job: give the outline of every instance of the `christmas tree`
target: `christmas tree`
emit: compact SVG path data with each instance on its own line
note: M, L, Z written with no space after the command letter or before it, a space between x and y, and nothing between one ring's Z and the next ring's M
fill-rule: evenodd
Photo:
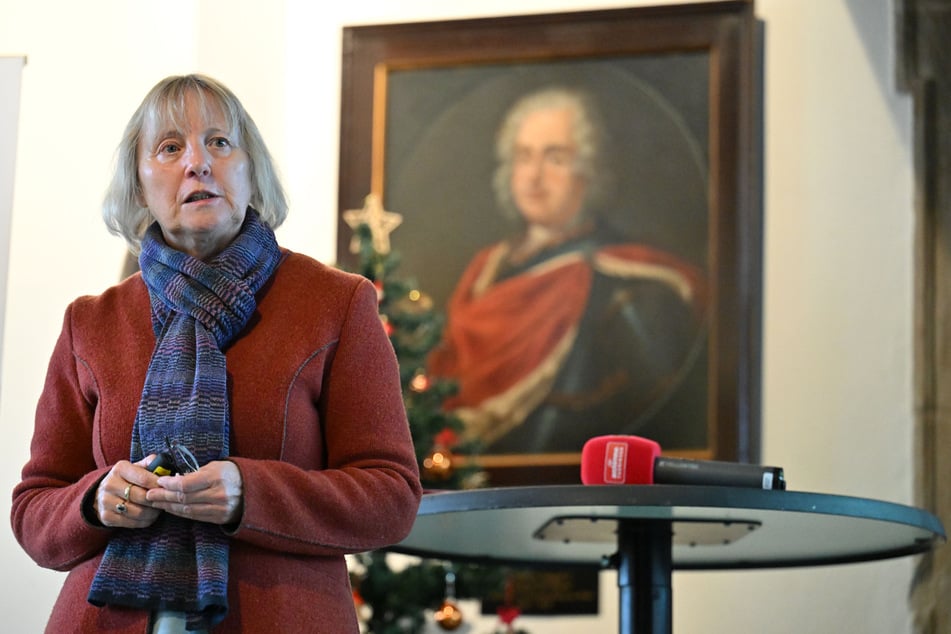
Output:
M479 448L476 443L463 441L463 426L460 420L442 407L444 400L456 391L455 383L429 376L426 365L428 355L442 335L443 318L434 308L432 300L415 283L396 274L400 261L399 254L391 250L389 235L402 221L400 214L384 210L378 197L370 194L362 209L346 211L343 219L354 231L350 249L357 257L356 272L370 279L377 288L380 316L398 357L405 405L424 487L428 489L457 489L483 487L486 479L474 460ZM425 612L432 610L435 622L444 630L451 631L462 626L463 617L455 601L459 598L477 598L503 593L507 571L496 566L459 565L446 562L426 560L393 570L384 552L373 552L356 556L358 570L353 573L354 600L369 634L411 634L421 631L426 621ZM511 624L519 614L517 607L507 605L498 612L505 632L516 632Z
M377 288L380 316L398 358L405 404L424 487L431 489L450 489L475 488L483 485L482 474L471 457L479 452L476 443L462 441L463 424L459 419L442 408L442 402L456 390L454 382L430 378L426 366L427 356L441 338L443 318L434 308L432 299L418 288L416 284L395 274L400 258L390 247L389 234L403 221L399 214L384 210L377 196L369 195L363 209L344 212L344 219L354 232L350 250L358 256L356 271L371 280Z

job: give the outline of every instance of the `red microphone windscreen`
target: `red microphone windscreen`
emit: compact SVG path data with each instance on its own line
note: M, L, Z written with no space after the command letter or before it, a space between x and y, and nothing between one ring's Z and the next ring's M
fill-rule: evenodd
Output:
M654 461L661 454L661 447L657 442L641 437L626 435L608 435L590 438L583 447L581 461L581 482L586 485L605 484L653 484Z

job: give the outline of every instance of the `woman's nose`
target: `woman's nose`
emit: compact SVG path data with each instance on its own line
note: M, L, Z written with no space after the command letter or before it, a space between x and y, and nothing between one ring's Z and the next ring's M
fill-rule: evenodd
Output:
M195 146L190 145L186 153L185 160L186 171L189 176L207 176L210 172L210 158L209 154L203 145Z

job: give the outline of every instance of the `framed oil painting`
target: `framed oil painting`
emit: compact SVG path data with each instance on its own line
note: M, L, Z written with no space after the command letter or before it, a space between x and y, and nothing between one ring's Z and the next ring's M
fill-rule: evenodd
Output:
M339 212L359 208L371 192L404 222L389 236L404 275L412 277L445 316L443 342L432 354L432 374L458 381L460 392L447 403L483 447L475 458L496 485L578 482L581 450L586 439L605 434L631 434L655 439L669 455L748 462L759 458L761 249L759 37L752 3L735 1L461 20L345 27L343 34ZM339 222L338 261L352 264L350 227Z

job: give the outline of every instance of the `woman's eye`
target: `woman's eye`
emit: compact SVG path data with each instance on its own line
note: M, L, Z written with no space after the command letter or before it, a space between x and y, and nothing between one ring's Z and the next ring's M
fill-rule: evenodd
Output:
M160 145L159 150L159 154L170 154L178 152L180 150L180 146L175 143L165 143Z
M223 137L216 137L211 140L211 146L218 148L226 148L231 146L230 142L227 138Z

